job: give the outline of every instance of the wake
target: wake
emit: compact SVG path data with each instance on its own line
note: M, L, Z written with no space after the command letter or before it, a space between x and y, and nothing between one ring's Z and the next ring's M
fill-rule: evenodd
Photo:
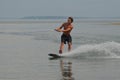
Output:
M103 43L97 44L92 44L82 45L75 49L70 52L66 53L64 53L61 55L67 57L82 58L120 58L120 43L114 42L107 42Z

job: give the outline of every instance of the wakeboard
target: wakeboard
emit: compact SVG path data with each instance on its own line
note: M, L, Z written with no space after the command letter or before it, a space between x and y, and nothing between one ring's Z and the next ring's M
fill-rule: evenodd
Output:
M48 54L51 58L58 59L56 58L61 58L63 57L58 54L50 53Z

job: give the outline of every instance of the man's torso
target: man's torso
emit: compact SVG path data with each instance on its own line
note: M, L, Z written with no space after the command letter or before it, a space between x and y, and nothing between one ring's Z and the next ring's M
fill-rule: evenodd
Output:
M63 24L64 30L67 30L69 28L71 29L69 31L63 32L63 34L68 35L70 35L70 33L73 28L72 24L65 23Z

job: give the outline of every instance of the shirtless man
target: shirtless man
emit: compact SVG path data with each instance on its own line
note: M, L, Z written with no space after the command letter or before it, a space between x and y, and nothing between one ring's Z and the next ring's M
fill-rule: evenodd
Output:
M68 18L67 22L63 23L60 27L56 28L55 30L59 32L63 32L63 34L61 36L61 42L59 52L61 55L64 47L64 43L65 45L67 41L68 45L68 51L70 51L72 47L72 38L70 34L71 30L72 32L73 26L72 27L73 18L72 17L68 17Z

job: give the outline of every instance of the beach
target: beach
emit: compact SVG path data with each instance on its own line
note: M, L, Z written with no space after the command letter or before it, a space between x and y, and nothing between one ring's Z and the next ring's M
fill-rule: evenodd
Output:
M61 33L54 31L55 28L61 25L61 23L65 21L66 20L29 20L19 19L17 20L0 20L0 80L61 80L65 78L70 78L67 80L119 80L120 78L119 74L120 74L120 42L120 20L116 19L104 20L90 20L92 19L86 20L88 19L80 20L75 20L74 24L74 28L71 34L73 39L73 48L70 54L74 57L67 58L63 58L55 60L50 60L48 55L49 53L53 53L58 54L59 47L60 41L60 37ZM67 75L66 76L62 74L66 68L70 75L72 72L72 75L67 76L68 73L63 73ZM63 52L68 53L67 50L67 44ZM69 66L70 67L65 67L65 66Z

